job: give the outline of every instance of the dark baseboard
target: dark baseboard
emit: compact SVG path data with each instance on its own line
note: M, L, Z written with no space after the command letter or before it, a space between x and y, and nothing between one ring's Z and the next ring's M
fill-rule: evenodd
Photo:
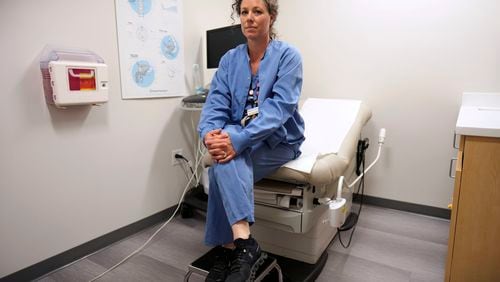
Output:
M451 219L451 210L443 208L439 208L435 207L418 204L411 203L400 201L387 199L364 195L363 203L366 204L388 208L404 211L436 217L446 219ZM360 194L353 194L353 201L359 203L360 199Z
M146 228L154 225L169 218L173 213L177 206L173 206L136 222L104 235L62 253L49 258L45 260L11 274L0 279L1 282L10 281L29 281L33 280L59 268L77 260L83 257L99 250L111 244L121 240L138 232Z
M99 237L95 239L57 255L11 274L0 279L1 282L12 281L31 281L94 252L134 234L142 230L165 220L171 216L175 210L176 205L141 220ZM393 200L364 195L363 203L366 204L388 208L431 216L446 219L451 219L451 211L447 209ZM359 202L360 198L360 194L353 194L353 202Z

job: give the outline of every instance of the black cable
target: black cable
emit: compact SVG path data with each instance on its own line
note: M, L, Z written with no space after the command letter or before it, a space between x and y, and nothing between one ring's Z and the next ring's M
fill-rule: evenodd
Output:
M347 244L344 244L343 240L342 242L341 232L344 232L338 228L339 241L342 246L342 247L347 248L349 247L352 241L352 238L354 233L356 229L357 223L358 222L362 207L363 201L363 196L361 196L359 210L358 208L357 218L355 223L353 227L350 235ZM358 189L357 193L359 196L359 192L361 188L362 194L364 193L364 174L361 179L361 181L359 185L358 184ZM362 166L364 172L364 161Z
M183 155L177 153L173 156L177 159L180 159L184 160L190 169L191 173L194 174L194 171L192 167L189 162L190 161L186 159Z
M189 173L186 169L186 166L183 164L181 164L183 172L187 180L189 180L190 176L189 177Z
M342 247L347 248L350 246L354 232L355 232L357 223L359 219L363 205L364 192L365 182L365 154L366 150L368 147L368 145L364 146L361 146L361 151L362 151L359 157L358 158L361 162L363 177L362 175L360 183L358 186L357 195L361 195L360 198L360 203L359 208L357 214L356 222L355 222L348 240L347 245L344 244L341 237L341 232L344 232L338 228L337 227L337 232L339 239L339 241L342 246ZM359 193L361 190L361 194ZM359 145L358 148L360 148Z
M338 230L340 231L337 232L339 236L339 241L343 248L349 248L350 245L352 240L353 235L356 229L356 227L355 225L352 229L352 231L349 237L349 239L347 245L346 245L343 243L341 235L340 235L342 231Z
M194 175L194 172L192 167L189 162L183 155L177 153L173 156L177 159L180 159L185 161L190 170L192 175ZM185 175L188 180L191 179L186 171L184 164L182 167ZM196 182L196 185L198 185L198 182Z
M337 232L329 243L326 249L329 249L334 242L340 232Z

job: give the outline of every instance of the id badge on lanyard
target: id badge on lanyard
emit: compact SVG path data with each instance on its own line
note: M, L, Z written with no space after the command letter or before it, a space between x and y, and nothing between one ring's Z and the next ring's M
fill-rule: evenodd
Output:
M245 110L244 115L244 116L241 121L241 125L244 127L252 120L257 117L259 112L258 101L259 92L260 90L259 82L258 79L256 85L255 89L250 89L248 95L247 101L250 102L251 108Z

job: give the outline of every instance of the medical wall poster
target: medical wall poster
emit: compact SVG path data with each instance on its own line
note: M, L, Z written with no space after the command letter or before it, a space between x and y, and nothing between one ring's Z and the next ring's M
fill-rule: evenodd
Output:
M183 51L182 0L115 0L120 67L120 73L123 99L149 98L183 96L187 92L184 77L184 56Z

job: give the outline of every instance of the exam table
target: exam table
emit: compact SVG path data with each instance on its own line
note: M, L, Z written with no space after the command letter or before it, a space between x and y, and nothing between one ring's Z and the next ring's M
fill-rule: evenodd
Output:
M355 100L333 99L313 99L306 100L301 108L301 113L306 123L306 140L301 148L303 154L294 162L299 165L286 165L265 179L255 184L255 212L256 222L252 228L252 233L264 250L279 255L311 264L316 264L324 252L349 213L352 201L352 192L344 188L343 197L348 199L347 204L337 212L337 226L331 226L331 215L328 205L320 205L315 200L326 197L333 198L336 194L339 179L342 175L347 179L351 179L357 176L355 173L357 144L361 136L361 130L371 117L371 111L363 102ZM277 205L268 204L269 201L259 199L261 194L265 194L264 198L269 198L273 191L277 196ZM338 143L333 145L319 143L315 140ZM306 163L310 161L309 168L300 167L300 163Z
M310 264L316 264L326 249L345 219L350 209L352 201L352 191L344 189L343 193L348 203L337 212L337 226L332 226L330 221L331 213L328 205L321 205L316 200L322 198L332 198L337 194L339 177L343 176L347 179L352 179L355 175L357 143L361 136L361 130L371 117L371 111L365 104L358 100L309 98L303 104L300 111L304 119L306 126L305 134L306 140L301 147L302 155L297 159L285 165L272 174L255 184L254 189L255 215L256 221L252 228L252 235L257 239L263 250L281 256ZM210 166L211 160L207 153L204 160L205 166Z

